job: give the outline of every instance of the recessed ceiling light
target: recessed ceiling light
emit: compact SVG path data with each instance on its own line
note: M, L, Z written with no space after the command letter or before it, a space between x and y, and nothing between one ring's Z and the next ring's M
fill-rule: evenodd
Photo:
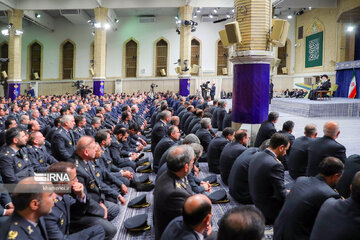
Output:
M352 26L348 26L347 28L347 32L353 32L355 28L355 27L351 25Z
M293 18L291 14L290 13L287 17L288 19L292 19Z

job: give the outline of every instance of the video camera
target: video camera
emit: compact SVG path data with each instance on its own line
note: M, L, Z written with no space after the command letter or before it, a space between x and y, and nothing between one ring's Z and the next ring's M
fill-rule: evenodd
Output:
M158 85L153 83L151 84L151 88L159 87L158 86Z

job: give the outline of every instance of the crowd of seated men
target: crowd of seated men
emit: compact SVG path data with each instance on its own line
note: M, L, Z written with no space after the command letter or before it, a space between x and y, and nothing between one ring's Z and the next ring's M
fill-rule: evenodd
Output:
M340 133L338 122L329 121L324 126L324 137L317 137L316 125L307 124L303 136L293 137L294 122L286 120L280 132L275 127L280 114L272 111L261 125L253 147L249 148L249 133L244 129L235 130L231 128L231 110L226 110L226 101L194 96L182 97L170 92L156 94L152 99L148 93L137 92L131 95L121 94L85 97L66 95L62 96L20 97L11 103L2 98L0 105L0 139L3 144L0 151L1 183L17 185L9 194L1 190L0 200L1 226L0 235L12 239L112 239L119 228L111 222L120 212L119 204L126 204L125 196L129 187L139 191L154 191L153 224L156 239L263 239L265 224L274 226L274 239L357 239L359 235L360 173L359 155L352 155L347 160L345 147L336 141ZM232 209L222 216L217 234L212 231L212 203L216 202L211 194L219 191L211 185L211 181L199 178L200 166L199 162L206 162L211 173L216 174L229 189L229 194L243 206ZM34 173L53 173L64 172L69 175L70 181L37 182ZM40 186L52 184L70 186L70 192L52 191L41 191ZM155 184L150 183L148 175L138 175L153 171L157 174ZM326 231L327 219L334 219L332 231ZM144 152L151 152L152 158L144 156ZM343 219L337 225L336 219ZM285 185L285 175L289 180Z

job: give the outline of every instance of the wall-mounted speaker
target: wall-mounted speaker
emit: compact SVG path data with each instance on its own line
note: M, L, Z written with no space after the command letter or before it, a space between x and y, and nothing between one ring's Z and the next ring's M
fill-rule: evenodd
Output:
M286 42L287 37L289 28L290 25L288 21L281 19L273 19L272 22L272 28L270 36L270 39L273 45L277 47L284 47Z
M225 28L228 40L229 43L231 44L240 43L241 41L241 35L239 25L237 21L236 21L229 23L225 24Z

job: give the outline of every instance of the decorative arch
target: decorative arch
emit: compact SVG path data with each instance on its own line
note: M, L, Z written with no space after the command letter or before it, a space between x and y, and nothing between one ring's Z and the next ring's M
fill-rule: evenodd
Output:
M166 75L164 76L168 76L168 69L170 57L169 58L170 50L170 43L166 38L162 37L160 37L154 41L154 65L153 70L154 68L154 73L153 75L157 77L161 77L162 76L160 73L160 69L165 69ZM159 44L163 44L160 47Z
M190 65L192 66L195 64L199 66L199 72L197 73L192 73L191 75L197 76L200 74L201 64L201 59L202 53L201 48L202 44L200 39L196 37L192 37L191 42L191 58Z
M4 41L0 43L0 57L3 58L8 58L8 42L6 41ZM1 68L0 72L5 71L6 71L7 74L8 72L8 63L6 62L1 64ZM0 74L2 80L3 78L1 73L1 75Z
M43 78L43 51L44 47L42 43L37 40L33 40L35 41L30 42L27 47L27 75L26 79L29 80L35 80L35 78L34 73L37 72L39 76L39 80Z
M76 53L76 45L72 40L68 39L67 39L61 43L60 48L60 63L59 78L62 79L72 79L75 77L75 73ZM68 46L72 46L72 51L70 51L70 47ZM68 48L66 50L65 48L66 52L65 51L64 53L64 47ZM65 54L66 56L63 55Z
M124 42L123 47L123 76L124 78L131 77L135 77L135 79L138 75L139 65L139 42L135 39L132 37L130 38Z
M216 59L216 75L220 76L223 75L229 75L230 70L229 57L229 48L225 48L222 43L221 39L218 39L216 42L216 55L215 53ZM223 73L223 68L226 68L226 74Z

